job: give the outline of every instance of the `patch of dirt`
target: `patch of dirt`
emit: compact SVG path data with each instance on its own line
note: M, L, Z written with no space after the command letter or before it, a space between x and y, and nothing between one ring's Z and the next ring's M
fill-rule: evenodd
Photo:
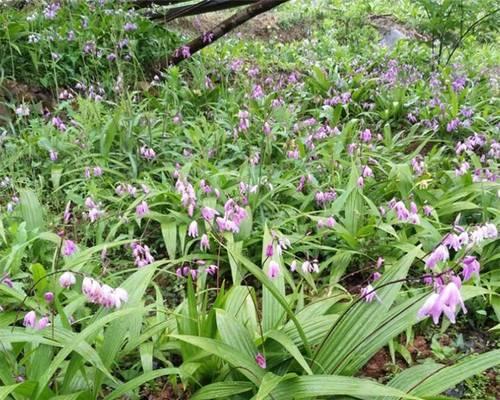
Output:
M369 15L367 18L368 23L377 29L381 34L385 34L392 30L396 29L402 33L409 38L417 40L425 41L429 41L430 37L417 31L417 30L401 21L397 18L391 14L383 14L379 15Z
M424 359L432 356L432 352L430 346L424 336L416 336L412 343L408 346L408 350L412 355L416 359Z
M362 375L368 377L375 379L379 379L386 376L389 372L388 364L390 363L390 357L386 349L382 349L377 352L363 368L361 371Z
M176 388L169 383L165 383L162 387L160 386L153 389L147 388L143 389L140 395L142 400L188 400L191 394L185 391L182 385L178 384Z
M229 34L231 35L248 39L257 39L268 40L271 38L284 42L290 42L304 39L310 35L311 24L303 22L293 24L286 28L280 25L280 19L276 13L268 12L260 15L248 21ZM178 30L187 35L198 35L211 30L217 25L233 13L226 11L224 12L216 12L204 14L197 16L180 18L176 20L169 22L167 26Z

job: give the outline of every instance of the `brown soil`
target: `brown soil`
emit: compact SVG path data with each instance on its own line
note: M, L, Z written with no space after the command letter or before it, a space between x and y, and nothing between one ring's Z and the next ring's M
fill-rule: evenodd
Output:
M153 389L144 389L141 394L141 399L146 400L188 400L190 396L189 392L185 392L183 386L179 384L175 389L171 384L167 383L162 387Z
M369 15L367 18L368 23L384 34L392 29L396 29L410 38L417 40L425 41L429 41L430 38L414 29L398 19L394 16L390 14L384 14L380 15Z
M408 349L412 355L416 359L424 359L432 356L432 352L428 343L424 336L416 336L413 342L408 347Z
M390 362L390 357L386 349L382 349L376 353L364 367L361 372L363 376L369 377L375 379L379 379L387 375L389 371L388 366Z
M280 20L277 13L269 12L260 15L252 19L241 26L230 34L231 35L253 40L258 39L265 40L274 39L283 42L290 42L303 39L309 36L311 25L307 23L294 24L286 28L280 26ZM217 12L205 14L193 17L186 17L178 19L168 23L168 27L176 29L189 36L199 35L212 29L218 24L231 15L231 12L226 11L224 12Z

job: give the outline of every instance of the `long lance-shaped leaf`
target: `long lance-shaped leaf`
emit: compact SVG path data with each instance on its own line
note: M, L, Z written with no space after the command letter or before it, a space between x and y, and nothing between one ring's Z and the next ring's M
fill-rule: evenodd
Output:
M267 275L256 265L247 258L238 254L230 253L233 257L237 258L244 267L261 282L278 301L294 324L299 334L308 356L311 357L312 353L309 343L302 327L294 312L290 307L286 299L272 283Z
M190 400L210 400L222 398L226 399L234 395L247 392L251 390L255 387L251 382L241 381L237 381L233 382L219 382L207 385L198 390L195 394L191 396Z
M392 399L398 398L415 399L420 399L413 395L409 395L397 389L374 382L367 379L356 378L333 375L315 375L311 376L303 376L287 380L279 385L272 393L272 397L276 400L287 400L292 399L297 400L304 399L308 399L319 396L332 396L339 395L352 396L357 398L364 397L372 398L376 396L386 396Z
M96 333L107 324L117 319L140 312L142 313L145 310L142 308L132 308L130 309L126 309L114 312L96 321L76 336L73 342L72 342L67 346L60 350L47 369L47 371L39 378L39 385L34 399L38 399L44 390L48 385L51 378L66 358L74 351L90 336Z
M283 320L285 313L279 301L275 298L270 290L265 287L262 290L262 324L264 333L272 329L276 329ZM266 274L269 275L269 269L271 262L277 263L280 270L278 276L271 280L271 284L279 291L282 296L285 296L285 286L282 262L281 258L274 250L271 256L267 256L267 250L270 245L273 249L273 238L268 228L267 224L265 224L263 237L262 260L263 269Z
M413 386L408 392L418 396L432 396L441 393L449 388L453 387L466 379L494 366L498 366L500 359L500 349L491 351L478 355L472 355L467 357L463 360L454 365L442 368L416 383Z
M122 345L128 334L132 338L139 336L142 325L143 314L137 313L130 318L118 320L109 326L104 335L104 341L101 349L100 354L105 365L109 368L114 361ZM143 296L156 270L158 263L154 263L137 271L133 274L120 286L129 292L128 302L124 305L124 309L133 308L141 305ZM99 390L104 375L97 373L95 379L95 391Z
M254 359L249 357L240 350L218 340L208 338L186 335L170 335L170 337L177 339L198 347L208 353L217 356L231 365L256 385L259 385L264 375L264 370L259 367Z
M120 386L102 400L113 400L142 385L145 383L152 381L158 378L163 376L179 374L179 370L176 368L165 368L157 370L150 371L139 376Z
M376 291L380 300L368 304L363 301L359 301L347 310L339 319L316 351L314 368L319 372L333 373L338 371L340 364L345 358L359 343L365 339L366 332L370 332L376 329L385 318L388 311L392 305L402 285L402 280L406 277L407 273L415 258L421 251L419 247L415 247L397 263L385 272L383 277L377 282L380 289ZM389 284L394 281L398 283Z
M418 322L417 317L417 311L424 303L430 291L425 292L407 300L396 307L393 307L380 324L374 331L365 331L365 338L347 355L339 367L339 373L343 375L352 375L365 365L367 361L391 339L413 325ZM461 293L464 300L489 293L484 289L467 285L461 287Z

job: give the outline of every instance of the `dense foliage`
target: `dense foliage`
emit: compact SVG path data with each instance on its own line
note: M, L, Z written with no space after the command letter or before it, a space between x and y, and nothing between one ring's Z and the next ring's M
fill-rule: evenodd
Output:
M0 383L0 399L90 399L143 398L161 391L194 399L306 399L325 398L398 399L444 399L440 394L473 377L469 392L478 398L495 398L480 374L498 365L500 350L494 348L500 317L498 230L499 214L498 55L493 42L498 38L491 21L461 39L454 23L446 33L433 33L428 8L440 6L435 2L329 2L291 2L275 14L283 31L277 40L236 35L213 45L179 65L156 74L152 66L177 48L184 39L113 1L34 3L20 9L0 8L0 71ZM368 16L389 11L404 19L409 32L417 26L442 39L451 63L437 63L434 44L412 38L384 47ZM377 381L366 376L364 367L381 350L390 353L393 372ZM444 333L461 340L474 331L490 338L482 351L464 344L448 347L437 340ZM432 355L423 360L409 350L419 334L432 341ZM468 26L490 11L471 3L471 10L452 16ZM300 30L301 40L285 41L294 30Z

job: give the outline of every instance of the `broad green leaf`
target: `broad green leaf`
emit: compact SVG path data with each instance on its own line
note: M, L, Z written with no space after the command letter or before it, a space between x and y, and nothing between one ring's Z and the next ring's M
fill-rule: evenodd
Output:
M281 258L277 253L273 238L266 224L264 227L262 254L262 260L263 270L268 278L269 284L274 286L279 293L283 296L285 295L285 287L283 265ZM265 285L262 289L262 326L264 333L272 329L277 329L279 324L284 320L285 312L279 301ZM269 277L268 270L271 262L275 262L279 265L280 271L279 275L272 279ZM273 246L273 256L269 257L266 254L268 246Z
M251 381L255 384L259 385L264 375L264 370L258 366L254 358L251 358L244 354L239 350L220 341L213 339L201 337L185 335L170 335L171 337L191 344L198 347L206 352L214 355L229 363L231 365L236 368Z
M120 397L148 382L152 382L156 379L163 376L172 375L178 375L180 371L176 368L166 368L147 372L131 380L126 383L122 384L116 389L104 398L103 400L112 400Z
M219 382L207 385L203 387L193 394L190 398L192 400L209 400L218 399L222 398L227 399L231 396L247 392L251 390L255 387L251 382L244 381L236 382Z
M299 364L304 370L307 374L312 375L313 373L307 362L304 358L300 351L293 341L284 333L279 331L270 331L266 333L266 337L273 339L284 347L287 351Z
M37 230L41 231L44 225L43 214L43 209L36 195L33 191L29 190L20 190L20 203L21 213L23 218L26 222L26 226L29 231Z
M296 400L313 398L319 396L330 396L345 395L359 398L360 397L388 396L392 399L406 398L409 399L419 399L415 396L406 394L400 390L377 383L367 379L354 378L335 375L315 375L311 376L303 376L290 379L283 382L273 391L272 395L275 400L287 400L292 399Z
M231 315L220 309L216 310L217 327L222 341L232 347L239 350L239 351L250 359L254 358L258 351L253 340L248 331L242 324Z
M339 318L316 351L315 362L312 368L317 372L325 372L332 373L341 371L342 364L348 359L352 352L366 337L366 332L373 332L384 319L402 285L401 279L406 277L407 273L415 258L421 251L417 246L397 263L386 270L382 277L374 286L380 301L369 303L359 300L343 314Z
M170 259L175 259L176 255L177 247L177 226L175 222L167 222L161 224L161 230L164 242Z

